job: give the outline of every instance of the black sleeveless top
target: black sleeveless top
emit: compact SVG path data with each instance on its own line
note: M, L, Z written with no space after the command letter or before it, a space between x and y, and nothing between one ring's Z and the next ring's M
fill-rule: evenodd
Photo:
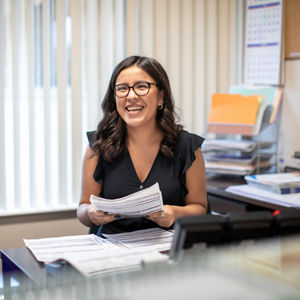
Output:
M140 181L136 173L128 150L126 150L110 162L105 160L100 156L94 172L94 177L95 181L101 184L102 188L100 196L105 198L112 199L119 198L138 191L138 190L149 187L158 181L162 195L164 204L183 206L185 205L185 197L188 192L186 185L186 180L185 175L187 170L195 159L194 151L201 147L204 140L202 137L182 130L179 136L179 139L174 152L174 158L167 157L159 151L155 159L151 169L147 177L144 182ZM149 228L158 226L157 224L145 218L122 219L103 225L103 232L108 233L114 233L125 232ZM87 133L90 147L94 143L94 131Z

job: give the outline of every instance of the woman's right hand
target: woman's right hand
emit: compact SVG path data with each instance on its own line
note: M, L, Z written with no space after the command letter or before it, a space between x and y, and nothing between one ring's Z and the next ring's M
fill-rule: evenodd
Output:
M113 214L107 215L109 214L105 214L105 212L97 210L96 209L91 203L88 207L88 215L93 224L97 225L98 226L106 224L111 222L115 220L115 215Z

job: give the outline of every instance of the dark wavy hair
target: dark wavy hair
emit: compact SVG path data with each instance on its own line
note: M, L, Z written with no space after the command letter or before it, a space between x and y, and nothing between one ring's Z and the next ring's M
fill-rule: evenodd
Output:
M163 139L160 146L160 151L168 157L173 157L174 153L174 149L180 132L182 130L182 126L176 123L177 116L174 110L174 102L168 77L166 72L159 62L152 58L140 56L130 56L121 61L115 68L111 76L108 88L102 103L103 118L99 123L94 138L94 142L92 148L95 153L100 155L106 160L110 161L121 153L126 149L126 137L127 135L126 124L118 114L115 101L114 88L117 78L122 70L135 65L141 68L151 76L157 84L158 89L164 93L163 107L160 111L158 108L156 117L158 127L163 133Z

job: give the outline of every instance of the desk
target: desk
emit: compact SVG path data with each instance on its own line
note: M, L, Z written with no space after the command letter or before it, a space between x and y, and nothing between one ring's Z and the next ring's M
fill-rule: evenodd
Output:
M261 201L251 198L238 195L224 191L228 186L246 184L246 182L243 178L239 177L208 175L207 178L207 197L209 205L211 211L214 211L218 213L239 212L249 211L256 210L274 210L278 209L282 211L288 211L295 210L294 208L290 208L283 206L266 202Z
M149 300L166 298L174 300L191 299L223 299L225 294L227 299L299 299L300 291L300 236L286 240L269 240L261 242L245 241L238 245L211 248L200 244L186 251L182 260L175 263L153 263L145 266L143 270L127 272L90 279L84 277L79 274L66 272L64 276L69 278L69 282L59 280L48 275L45 267L34 260L29 251L25 248L2 250L1 256L5 263L10 265L11 270L22 273L29 282L40 282L41 286L27 285L25 289L5 290L5 299L12 295L17 296L13 299L29 299L33 300L48 299L54 300L77 299L128 299L132 300L139 299ZM61 274L56 275L61 279Z
M22 284L27 286L36 285L41 287L44 286L49 285L50 280L53 280L53 275L54 269L47 268L44 264L39 262L35 259L30 251L26 248L15 248L11 249L1 250L1 255L4 287L5 289L10 287L11 278L13 278ZM76 272L76 271L66 264L63 269L69 269L69 271Z

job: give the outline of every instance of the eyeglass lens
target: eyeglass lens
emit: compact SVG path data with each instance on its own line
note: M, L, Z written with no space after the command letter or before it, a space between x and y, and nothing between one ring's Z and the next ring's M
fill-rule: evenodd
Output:
M149 93L151 83L145 82L138 82L131 86L124 84L120 84L115 86L114 91L116 96L119 97L124 97L128 96L129 93L131 88L132 88L136 95L141 96L143 96Z

